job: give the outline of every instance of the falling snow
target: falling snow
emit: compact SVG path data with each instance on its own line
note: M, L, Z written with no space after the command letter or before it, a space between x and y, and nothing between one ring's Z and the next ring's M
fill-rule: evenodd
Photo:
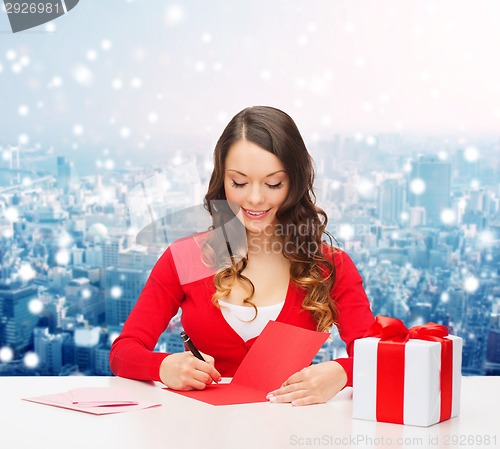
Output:
M57 252L55 258L57 264L60 265L64 266L68 264L70 261L70 253L66 250L61 250Z
M121 297L123 293L123 291L121 287L119 286L115 286L111 288L110 293L111 297L115 299L117 299Z
M23 360L23 362L26 367L30 369L32 369L36 368L39 364L39 357L36 353L32 352L28 352L24 355Z
M464 290L470 293L474 293L479 287L479 280L474 276L469 276L464 279Z
M32 299L28 304L28 308L31 313L35 315L39 315L43 310L44 306L43 302L39 299Z
M0 348L0 362L3 363L8 363L13 359L14 355L13 349L7 346L4 346Z
M91 71L86 66L82 65L79 65L75 66L72 72L73 77L76 82L83 86L89 86L93 83L94 77Z
M25 282L29 281L35 278L36 276L36 272L29 263L23 263L20 268L18 274L21 279Z
M410 189L412 193L416 195L420 195L424 193L426 188L426 186L425 181L419 178L416 178L411 181L410 185Z
M443 224L449 225L455 223L456 219L456 215L454 211L451 209L444 209L441 213L440 217Z

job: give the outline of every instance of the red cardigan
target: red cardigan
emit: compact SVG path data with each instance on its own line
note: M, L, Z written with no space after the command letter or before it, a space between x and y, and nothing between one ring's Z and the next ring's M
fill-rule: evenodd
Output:
M119 337L114 341L110 353L110 368L115 375L134 379L160 381L159 372L161 363L168 354L153 351L159 337L180 308L182 309L181 321L183 328L201 351L214 357L217 370L225 377L232 377L241 362L257 337L245 342L229 325L218 308L212 304L211 298L215 291L212 273L203 265L193 263L192 239L183 240L183 244L174 243L163 254L154 267L136 304L130 314ZM334 262L336 269L335 283L331 291L331 297L336 303L338 310L338 328L349 357L336 359L345 369L348 379L347 385L352 386L353 350L353 340L362 337L374 319L362 283L362 279L353 262L345 252L339 250L334 252ZM309 311L303 310L301 305L306 293L290 280L284 305L276 320L316 331L316 325Z

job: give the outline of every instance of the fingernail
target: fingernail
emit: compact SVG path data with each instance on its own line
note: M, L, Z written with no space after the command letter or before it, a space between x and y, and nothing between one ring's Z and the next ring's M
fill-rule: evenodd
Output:
M272 394L271 393L267 395L269 396L267 397L270 402L276 402L277 398Z
M222 381L222 377L219 377L218 380L218 382L221 382Z

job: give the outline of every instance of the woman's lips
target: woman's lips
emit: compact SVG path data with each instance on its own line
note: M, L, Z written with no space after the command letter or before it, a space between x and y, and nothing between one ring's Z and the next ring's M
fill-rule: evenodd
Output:
M269 212L272 209L270 209L263 211L251 210L243 208L241 208L243 212L246 217L252 220L259 220L267 216Z

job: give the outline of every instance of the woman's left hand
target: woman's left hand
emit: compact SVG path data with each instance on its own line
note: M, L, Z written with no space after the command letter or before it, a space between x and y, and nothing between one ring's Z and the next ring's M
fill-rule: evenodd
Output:
M290 402L294 405L306 405L326 402L338 393L347 384L347 375L343 367L338 363L334 361L329 361L309 366L294 374L287 379L280 388L269 393L266 397L269 401L277 403Z

